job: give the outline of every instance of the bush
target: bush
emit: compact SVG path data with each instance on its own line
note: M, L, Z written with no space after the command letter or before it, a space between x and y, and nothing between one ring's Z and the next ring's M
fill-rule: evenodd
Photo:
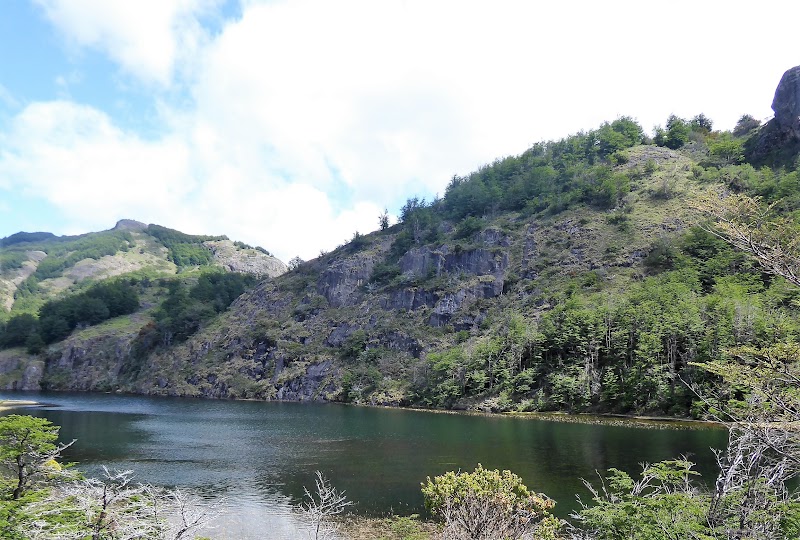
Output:
M27 258L24 252L14 251L0 253L0 272L18 269L22 267Z
M458 239L462 239L470 237L476 233L483 229L484 224L483 219L472 216L468 216L457 226L454 238Z
M426 508L436 517L445 522L444 538L494 539L501 538L521 538L533 531L537 539L555 538L560 522L549 514L555 503L544 495L531 493L519 477L510 471L488 470L479 464L474 472L448 472L432 479L428 477L422 488Z
M748 134L753 130L757 128L761 125L761 122L750 115L744 114L738 121L733 131L733 135L739 137L744 136Z

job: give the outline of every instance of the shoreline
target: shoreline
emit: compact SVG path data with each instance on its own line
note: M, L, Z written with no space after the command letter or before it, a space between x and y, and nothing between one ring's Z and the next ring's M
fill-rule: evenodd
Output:
M476 410L433 409L420 407L362 403L349 403L325 400L321 401L261 400L257 399L213 398L197 396L168 396L156 394L142 394L126 392L82 392L81 391L52 391L56 393L67 392L76 392L84 394L109 394L146 397L146 398L191 399L227 401L306 403L329 404L420 412L425 413L476 416L491 418L515 418L569 423L590 424L653 429L725 429L727 424L718 421L662 416L653 416L637 414L605 413L573 413L558 411L539 412L535 411L514 411L496 412ZM19 407L41 406L40 402L30 400L0 399L0 412Z

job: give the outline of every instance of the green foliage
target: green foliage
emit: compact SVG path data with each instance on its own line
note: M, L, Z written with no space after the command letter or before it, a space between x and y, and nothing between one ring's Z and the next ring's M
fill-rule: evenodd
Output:
M761 122L750 115L745 114L738 120L736 125L733 131L733 135L737 137L743 137L749 134L760 126Z
M561 523L549 514L555 503L544 495L531 493L518 476L510 471L486 470L479 464L474 472L450 472L432 479L428 477L422 488L426 506L434 516L444 522L443 538L467 538L479 540L534 538L542 540L555 540Z
M388 211L389 210L385 209L384 210L379 216L379 226L381 231L383 231L389 228L389 218Z
M449 218L460 221L468 217L479 218L499 211L558 212L580 203L585 203L605 207L614 205L630 190L629 177L615 172L612 165L622 160L620 152L643 142L642 128L630 118L623 117L613 122L604 124L596 130L572 136L560 141L536 144L521 155L498 160L466 177L453 177L447 188L445 197L442 202L445 213Z
M211 241L228 240L226 236L192 235L157 225L149 225L145 232L156 238L169 249L169 259L180 267L203 266L209 265L213 259L213 255L209 249L202 245L202 242Z
M711 156L716 159L717 163L721 165L736 165L744 161L744 149L743 142L726 133L722 134L713 141L709 143L709 151Z
M12 316L0 334L0 349L23 345L32 353L38 353L44 345L58 341L66 337L74 329L79 326L92 326L111 318L132 313L139 308L139 296L134 283L125 279L116 279L102 282L94 285L80 293L44 303L38 311L38 319L27 313Z
M469 216L460 222L455 232L454 237L456 239L462 239L469 238L484 228L484 221L481 219L473 216Z
M523 509L539 515L549 512L554 505L553 501L541 495L531 493L520 477L508 470L504 471L485 469L479 464L473 472L457 472L450 471L433 479L428 477L421 490L425 501L425 507L434 515L441 515L447 505L457 503L469 495L473 495L486 500L497 498L502 499L504 503L514 508Z
M491 402L491 410L505 410L521 400L536 403L536 408L575 411L591 410L689 415L698 413L693 408L694 397L680 379L706 385L710 379L689 362L713 359L725 354L725 348L734 344L764 344L777 335L790 336L800 332L794 304L776 283L772 297L766 298L766 283L752 262L717 237L700 228L692 228L678 240L657 242L644 262L654 275L622 291L592 292L599 282L584 275L568 297L553 300L553 308L543 312L536 323L516 314L492 329L491 334L427 354L428 374L414 385L414 401L432 407L454 407L475 396Z
M713 122L707 117L702 113L693 118L690 122L690 127L692 131L697 132L701 132L707 134L711 132L713 127Z
M707 516L710 499L698 493L693 481L699 474L693 470L693 463L685 460L671 460L645 466L640 481L635 481L625 472L611 468L603 479L601 488L592 488L593 506L586 505L577 516L582 529L590 531L600 540L671 540L681 538L691 538L709 540L720 538L709 528Z
M370 282L380 285L386 285L396 278L401 274L400 266L395 263L382 262L374 266L370 279Z
M15 294L15 299L33 295L39 292L40 288L39 285L39 281L34 275L30 276L18 286L17 290Z
M120 251L126 251L134 241L128 231L107 231L98 233L92 233L77 237L63 237L42 245L41 249L48 254L39 264L34 275L39 281L60 276L64 270L73 266L78 262L85 259L99 259L104 256L113 255Z
M34 487L58 470L58 465L53 462L60 450L56 443L59 429L46 419L17 415L11 415L0 418L0 465L12 473L12 492L6 495L18 501L25 491Z
M168 293L166 298L155 313L156 326L141 334L137 342L138 349L144 354L159 343L166 345L185 340L199 329L203 323L228 308L233 301L255 284L256 279L252 276L235 273L227 273L212 271L201 274L194 286L188 287L182 280L172 280L167 283ZM153 339L153 335L161 336L161 340Z
M663 139L658 140L658 135L655 143L672 149L676 149L680 148L688 142L691 129L690 123L672 114L667 121L666 130L663 134Z
M32 233L24 232L18 232L0 240L0 248L5 248L13 245L25 243L38 243L50 240L56 239L57 237L51 233L43 232L36 232Z
M139 308L139 298L137 290L133 283L125 279L115 279L102 282L92 286L84 292L61 299L48 301L39 309L39 331L43 342L47 344L55 342L65 338L74 329L79 326L92 326L111 318L132 313Z
M25 345L31 334L39 334L39 327L37 318L29 314L19 314L11 317L0 333L0 349Z
M27 257L23 251L5 251L0 253L0 273L11 270L22 268L23 264L27 259Z
M217 313L226 310L234 300L255 284L258 280L253 276L248 274L217 272L204 272L190 291L189 296L193 299L211 306Z

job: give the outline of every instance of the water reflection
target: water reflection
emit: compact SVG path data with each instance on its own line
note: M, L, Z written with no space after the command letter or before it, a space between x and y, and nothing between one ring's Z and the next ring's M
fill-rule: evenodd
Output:
M135 470L140 481L191 488L210 497L226 496L231 512L226 519L231 527L253 527L253 534L263 533L263 523L270 522L270 530L297 526L289 511L291 503L302 498L304 485L313 486L313 472L319 469L358 503L357 511L372 514L420 512L423 503L418 487L426 477L457 469L472 470L478 462L489 468L512 469L534 490L544 492L558 501L557 512L563 516L576 507L575 494L585 492L580 478L595 478L595 471L615 467L636 474L641 464L688 454L710 482L715 469L711 447L723 448L727 438L724 430L650 430L632 427L576 424L518 418L436 414L417 411L288 403L232 402L87 394L4 394L0 398L34 399L49 405L23 412L44 416L62 427L63 439L78 439L65 456L93 475L103 466ZM238 531L236 538L247 538L247 532Z

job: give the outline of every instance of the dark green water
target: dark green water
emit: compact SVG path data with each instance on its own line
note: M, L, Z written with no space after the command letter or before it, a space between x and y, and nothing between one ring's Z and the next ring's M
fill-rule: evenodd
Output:
M603 425L576 424L518 418L459 415L335 405L222 401L86 394L40 393L3 393L0 398L36 400L46 406L24 409L25 413L43 416L60 426L63 439L78 439L65 456L93 474L102 466L135 470L140 481L187 487L213 497L225 495L232 512L243 512L241 538L247 537L248 521L263 521L262 513L285 514L291 501L301 498L304 485L313 485L313 471L320 470L357 502L359 512L380 514L388 512L411 513L422 509L419 485L426 477L457 469L471 470L479 463L488 468L510 469L520 475L528 486L557 500L557 514L564 516L576 507L575 494L588 498L580 478L595 479L595 471L615 467L637 474L641 463L689 455L709 482L716 472L711 447L720 448L727 442L724 429L649 429Z

